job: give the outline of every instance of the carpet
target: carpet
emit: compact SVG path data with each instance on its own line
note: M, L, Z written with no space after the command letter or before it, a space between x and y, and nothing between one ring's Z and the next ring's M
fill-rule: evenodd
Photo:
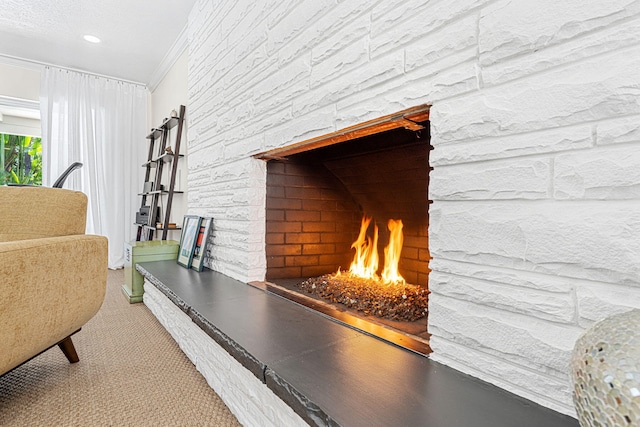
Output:
M125 280L123 270L109 271L105 302L97 314L72 338L81 362L70 365L57 346L0 378L0 426L239 426L238 421L187 358L172 338L143 304L129 304L120 289Z

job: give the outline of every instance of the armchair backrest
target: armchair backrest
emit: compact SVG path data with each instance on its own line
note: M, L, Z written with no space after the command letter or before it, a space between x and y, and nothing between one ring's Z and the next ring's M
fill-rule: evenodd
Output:
M85 234L87 205L87 196L81 192L57 188L39 187L0 186L0 242L69 235Z

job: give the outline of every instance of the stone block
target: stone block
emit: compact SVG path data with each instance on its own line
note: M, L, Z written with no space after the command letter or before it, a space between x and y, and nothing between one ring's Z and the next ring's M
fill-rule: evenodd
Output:
M339 3L337 7L323 17L313 29L313 38L306 43L307 48L311 46L312 55L311 64L319 63L369 34L371 23L370 15L366 11L371 7L371 3L365 0L356 0L358 1L344 2Z
M194 5L189 15L190 33L195 32L202 27L204 22L208 20L213 11L212 2L208 0L196 0Z
M248 101L231 108L229 108L225 111L219 114L218 119L217 133L223 133L228 130L235 128L253 118L254 114L254 102Z
M311 72L308 58L302 58L279 70L275 70L259 83L251 90L253 102L258 103L268 98L276 97L282 102L287 101L294 97L307 91L309 86L308 80Z
M380 92L382 86L374 86L371 91L355 94L342 100L338 101L337 106L336 129L342 129L362 123L391 113L390 110L397 111L407 108L403 104L392 102L384 96L384 93Z
M203 34L212 28L216 28L216 25L207 25L214 22L216 12L220 10L219 8L214 9L212 1L200 1L193 7L189 15L187 32L190 48L196 49L200 47L203 39Z
M608 121L602 122L596 124L596 132L597 144L602 145L614 144L632 142L640 142L640 116L636 116L624 117Z
M218 26L213 26L198 36L197 41L192 47L190 44L189 55L189 68L192 75L201 75L202 71L208 64L217 62L221 57L228 53L228 39L222 35L222 29Z
M371 30L371 53L374 57L399 48L406 44L423 38L427 39L432 32L456 22L488 2L487 0L448 0L450 1L429 3L419 2L403 2L392 12L383 13L389 4L379 5L374 11L374 17Z
M476 33L478 17L474 15L471 15L433 32L411 44L405 47L406 63L405 71L409 72L414 69L439 61L445 58L456 54L461 51L471 48L475 51L477 44L477 37Z
M609 284L599 283L585 283L577 289L578 311L581 325L588 328L594 322L602 320L613 315L622 313L635 308L640 308L640 289L621 286L613 286Z
M220 109L224 104L225 90L224 83L214 85L206 86L206 89L202 89L202 93L194 94L190 96L191 101L190 105L193 109L188 117L190 121L188 129L190 130L189 136L191 140L191 131L195 129L202 133L211 128L217 126L217 118L216 111Z
M225 85L229 86L233 86L237 85L242 86L242 80L250 79L258 68L266 68L275 64L275 59L270 58L266 51L264 44L266 40L266 30L256 28L256 36L250 38L248 43L244 46L237 47L246 51L235 50L234 53L236 57L233 67L229 69L228 73L225 77Z
M416 91L419 96L423 94L428 94L429 103L435 103L441 100L453 97L459 97L464 94L476 91L480 88L478 77L477 68L475 61L460 62L457 66L445 70L445 72L438 72L425 78L422 74L427 70L423 69L418 70L414 73L408 75L408 81L409 85L401 89L396 96L408 99L416 97ZM464 55L471 52L471 50L461 51L459 55ZM433 69L433 65L428 67Z
M222 182L226 182L240 180L248 175L251 164L250 159L239 159L235 161L219 164L214 168L210 170L212 184Z
M557 44L546 45L535 50L507 58L503 58L493 64L482 64L482 76L485 86L492 86L504 83L512 80L548 70L555 67L563 66L602 54L628 48L640 42L640 20L618 22L616 25L561 42Z
M223 16L219 16L218 21L218 25L222 26L224 34L229 34L236 31L245 32L249 29L241 24L252 13L252 9L261 10L260 5L255 5L251 2L246 0L238 0L233 7L228 8Z
M565 378L574 343L583 330L579 327L559 324L519 314L496 310L463 301L458 301L436 294L431 294L429 304L429 323L428 328L433 337L441 337L458 345L486 353L524 368L531 368L559 378Z
M224 146L221 144L212 143L208 145L204 144L202 146L195 149L189 149L189 166L190 170L198 170L204 168L208 168L213 165L219 163L219 159L223 158ZM191 177L189 175L188 180L190 181Z
M273 5L271 1L264 1L258 2L248 1L241 4L236 4L230 13L223 20L221 24L223 34L227 35L229 46L234 46L234 53L236 62L245 56L259 45L266 42L267 24L267 16L272 9Z
M537 154L551 153L591 147L594 143L594 139L591 125L581 125L557 128L500 137L486 138L467 142L443 143L434 137L431 143L434 147L429 160L431 166L449 165L459 163L466 163L503 158L509 158ZM431 108L432 114L437 114L438 104Z
M410 17L412 13L418 12L425 7L432 7L425 2L420 0L386 0L388 1L379 2L372 8L371 15L372 22L376 22L378 32L382 32L386 29L397 25Z
M368 34L370 26L370 18L366 11L371 7L369 2L362 0L356 0L348 2L340 2L303 31L299 36L289 42L286 49L281 49L278 53L278 64L285 64L298 57L308 55L311 49L312 64L319 62L348 46Z
M360 95L364 93L371 93L371 88L378 86L386 81L402 76L404 71L404 54L401 50L375 59L360 67L348 71L341 75L337 76L320 87L312 88L306 93L293 99L293 115L298 116L308 113L316 109L337 103L341 100L353 95Z
M271 3L271 12L268 17L267 21L269 29L273 29L278 23L286 17L289 12L299 4L299 0L284 0L282 1L276 1Z
M590 1L587 6L583 1L574 0L559 2L552 0L543 0L533 3L526 0L502 0L483 9L480 21L480 45L481 65L486 66L516 55L520 55L553 45L599 30L615 26L618 22L636 15L640 12L640 5L633 0L614 0L606 2Z
M603 200L626 199L640 199L640 143L633 146L599 148L587 151L559 155L555 158L554 167L554 196L559 199L598 199Z
M227 83L231 78L235 78L236 74L231 74L232 69L223 81L218 84L224 84L224 90L221 98L222 104L219 108L224 109L230 106L234 106L243 102L250 101L257 105L260 101L254 98L256 89L267 79L274 79L276 74L281 73L276 56L268 56L265 52L266 57L255 58L254 68L241 75L232 83ZM251 56L255 55L258 56L264 52L264 46L260 46L257 50L252 52ZM244 62L240 65L245 68L248 64ZM291 63L287 65L293 66ZM249 60L249 58L244 59Z
M540 199L549 197L549 187L551 180L551 171L550 158L521 158L495 161L436 167L430 172L429 195L429 200L510 199Z
M522 314L533 317L568 324L574 321L576 307L573 300L573 293L555 293L518 287L496 282L481 280L475 278L448 274L440 272L432 268L429 278L429 290L434 294L442 295L453 299L466 301L481 305Z
M572 280L568 278L534 273L528 271L509 269L465 262L453 261L440 258L436 258L431 260L429 265L432 270L436 270L440 272L458 276L472 277L476 279L488 281L520 288L527 288L540 291L564 294L573 293L575 288L582 281Z
M628 115L640 113L640 98L636 96L637 70L640 66L640 45L623 53L616 52L546 73L536 75L462 98L442 101L434 111L431 119L434 139L443 141L468 140L494 136L521 133L618 117L622 114Z
M430 208L429 249L434 259L441 258L569 277L635 286L640 282L640 267L637 262L640 256L640 240L636 238L640 233L640 201L616 202L552 202L502 203L497 202L435 202Z
M551 376L539 370L534 370L508 363L504 363L501 359L483 352L461 346L437 336L432 336L430 344L434 351L430 358L467 374L476 377L530 400L564 414L576 417L572 399L572 388L568 374L563 376Z
M223 77L232 70L235 65L233 58L229 51L224 47L220 48L225 49L220 52L220 56L216 58L208 58L203 63L204 65L199 73L195 73L196 82L194 82L197 91L192 84L189 89L194 92L193 94L194 102L201 99L203 103L211 100L207 95L208 91L217 91L216 85L224 84Z
M309 3L293 3L297 6L289 8L287 14L270 28L267 44L267 51L269 55L272 55L293 41L293 39L298 36L307 29L314 26L314 22L336 6L335 0L320 0Z
M261 151L264 143L264 135L257 135L244 140L240 140L226 145L225 150L225 158L232 159L245 159Z
M477 90L478 84L475 63L470 59L474 56L472 50L466 50L447 57L437 63L429 65L373 86L366 90L362 90L342 99L337 101L338 117L338 128L342 128L418 105L432 103L436 100L444 99ZM440 67L445 67L447 72L441 72Z
M369 43L368 38L364 37L354 42L340 51L331 56L327 57L322 61L314 64L311 70L310 83L311 88L321 85L347 72L347 71L361 67L369 61Z
M291 106L287 104L283 106L277 105L271 100L267 100L262 103L256 105L256 118L239 129L237 134L240 140L247 138L252 138L256 136L263 136L268 130L277 128L291 122L293 115L292 116ZM269 140L263 139L261 151L265 151L275 147L274 142ZM269 106L273 106L270 110Z
M281 147L291 143L298 142L317 136L335 131L335 109L332 107L328 107L321 110L317 110L312 114L308 114L299 118L292 122L266 132L265 135L265 147Z

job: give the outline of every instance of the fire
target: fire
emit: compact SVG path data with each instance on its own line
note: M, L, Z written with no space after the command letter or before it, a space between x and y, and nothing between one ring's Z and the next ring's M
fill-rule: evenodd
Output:
M403 224L401 220L396 220L390 219L388 222L388 226L390 233L389 245L384 249L385 261L384 268L382 274L382 278L384 282L395 282L405 283L404 278L398 273L398 265L403 244L403 234L402 232Z
M384 250L384 266L382 272L382 279L377 274L379 263L379 258L377 249L378 237L378 227L374 223L373 239L367 235L367 231L371 222L372 218L363 217L358 238L351 247L355 249L356 253L349 269L349 274L355 276L378 281L382 280L384 283L405 283L404 278L398 273L398 265L403 244L402 221L390 219L388 223L390 234L389 244Z
M366 234L372 219L363 216L359 235L356 241L350 246L357 251L350 266L349 272L353 275L364 278L371 279L377 279L376 271L378 270L379 259L377 250L378 234L378 227L374 223L374 235L373 240Z

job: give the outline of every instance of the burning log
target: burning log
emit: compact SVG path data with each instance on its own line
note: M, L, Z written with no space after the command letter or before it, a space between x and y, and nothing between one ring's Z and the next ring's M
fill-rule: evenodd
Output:
M366 315L395 320L411 322L426 317L428 310L428 290L420 286L403 283L385 283L345 274L337 275L326 275L307 279L295 285L301 290L332 302L342 304L348 307L362 312Z

